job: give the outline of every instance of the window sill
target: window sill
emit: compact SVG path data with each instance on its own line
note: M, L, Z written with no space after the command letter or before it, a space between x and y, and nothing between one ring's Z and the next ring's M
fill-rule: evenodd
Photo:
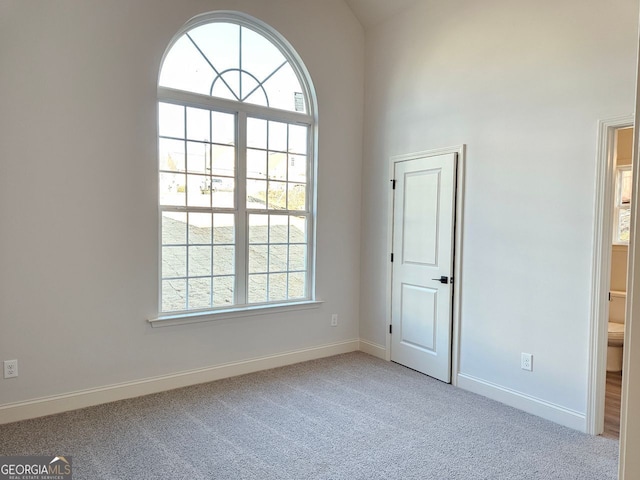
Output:
M206 322L262 315L319 308L324 301L313 300L292 303L284 304L263 305L252 307L243 307L233 308L211 312L199 312L160 316L147 320L153 328Z

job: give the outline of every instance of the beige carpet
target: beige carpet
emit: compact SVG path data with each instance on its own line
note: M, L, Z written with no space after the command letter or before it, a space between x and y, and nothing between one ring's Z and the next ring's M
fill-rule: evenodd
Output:
M141 480L146 479L387 479L521 479L604 480L617 478L617 441L582 434L450 386L393 363L388 363L362 353L354 353L34 420L0 426L0 455L72 455L75 479Z

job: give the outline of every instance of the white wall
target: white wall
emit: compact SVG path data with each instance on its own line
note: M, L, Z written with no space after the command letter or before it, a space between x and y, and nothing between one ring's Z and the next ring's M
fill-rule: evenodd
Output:
M634 105L638 0L585 3L579 0L527 2L458 0L449 2L423 0L411 9L366 32L365 150L364 155L361 308L361 338L385 346L386 325L385 298L388 166L390 156L459 144L468 144L464 220L460 357L460 372L495 397L540 404L581 420L586 410L590 290L597 120L633 113ZM520 370L520 352L534 354L534 372Z
M19 378L0 381L0 405L31 399L350 340L358 338L358 320L364 40L363 29L342 0L179 0L60 0L55 2L2 0L0 10L0 359L19 359ZM154 329L145 321L157 314L158 237L157 222L156 82L162 54L174 34L191 16L218 9L241 10L266 22L282 33L302 57L314 81L319 101L320 131L317 296L326 302L317 310ZM340 327L330 328L330 313L340 313Z

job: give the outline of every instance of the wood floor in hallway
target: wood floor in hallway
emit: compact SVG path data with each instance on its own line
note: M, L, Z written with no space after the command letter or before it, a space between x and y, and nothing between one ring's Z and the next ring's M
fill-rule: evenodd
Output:
M620 416L621 394L622 372L607 372L605 406L605 420L603 436L609 438L618 439L620 430Z

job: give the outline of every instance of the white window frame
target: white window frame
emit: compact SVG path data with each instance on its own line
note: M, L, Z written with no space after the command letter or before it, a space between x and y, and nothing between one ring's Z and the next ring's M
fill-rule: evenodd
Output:
M236 147L235 204L233 211L236 217L235 260L235 297L237 303L230 307L214 307L209 309L162 312L162 268L158 274L158 316L149 320L154 326L161 326L259 314L267 310L273 313L284 310L313 308L322 303L315 299L315 259L317 148L317 102L310 77L301 60L283 37L259 20L238 12L215 12L196 17L187 23L175 36L165 52L165 57L177 40L185 33L201 25L217 22L233 23L253 30L262 35L278 48L298 76L306 103L306 113L283 110L158 86L158 102L205 109L236 115ZM248 238L248 213L269 214L280 214L282 210L248 210L246 206L246 126L248 117L308 126L307 163L307 250L306 297L302 299L284 300L254 304L247 301L249 243ZM162 260L162 211L188 211L190 207L162 207L158 196L159 266ZM289 211L284 211L285 215L289 216ZM214 206L209 211L215 212Z

